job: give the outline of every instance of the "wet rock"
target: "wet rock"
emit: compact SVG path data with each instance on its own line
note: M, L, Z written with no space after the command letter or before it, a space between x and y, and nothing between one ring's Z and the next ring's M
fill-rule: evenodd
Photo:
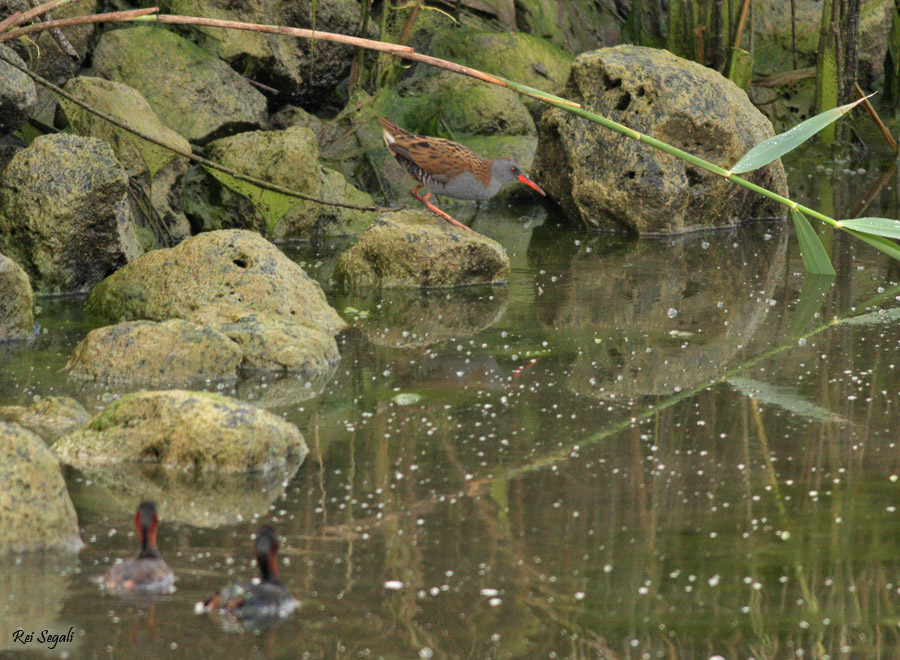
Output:
M243 361L242 368L252 370L297 372L308 374L330 371L341 359L333 336L321 330L289 321L250 315L230 323L224 323L218 326L219 331L231 339L241 349Z
M294 127L279 131L251 131L214 141L206 147L208 157L230 168L313 197L318 197L321 190L316 138L310 129L303 127ZM206 228L235 228L254 229L266 234L266 222L258 209L249 199L230 190L209 175L204 181L202 188L194 188L191 209L192 215L202 217ZM295 204L276 225L273 240L295 235L298 226L311 227L317 216L319 205L300 199L288 201Z
M285 238L307 238L311 236L340 236L361 234L371 225L375 217L374 212L331 206L318 205L315 222L310 225L289 225L285 227L292 232ZM338 202L362 206L372 206L375 202L369 194L360 190L353 185L339 172L326 168L319 168L321 188L319 198L325 201Z
M140 251L127 200L128 178L109 145L101 140L65 134L39 136L28 148L17 153L0 175L0 249L23 267L29 275L36 290L43 293L84 292L111 272L137 257Z
M463 28L447 28L435 33L428 50L429 55L446 59L487 72L501 75L511 80L551 93L559 93L565 84L573 61L573 57L549 41L521 32L487 32ZM523 102L535 114L543 111L543 104L535 99L523 98Z
M0 342L27 340L35 337L34 308L34 296L28 276L20 266L6 256L0 254Z
M100 76L127 84L139 91L164 123L192 142L204 143L227 134L261 127L266 121L266 99L246 80L220 60L174 32L149 26L107 31L100 39L93 54L94 71Z
M317 41L312 49L308 41L277 35L203 27L198 30L201 45L238 69L249 72L254 79L278 89L281 99L317 106L330 97L348 72L354 48L336 43ZM307 0L285 3L274 3L263 0L173 0L170 6L174 13L276 25L284 25L354 35L358 33L361 20L359 4L356 0L332 0L317 3ZM375 36L370 27L369 36Z
M625 137L562 110L551 109L542 117L533 175L573 222L596 229L635 232L640 234L671 233L735 224L750 218L783 215L783 209L766 198L644 144ZM752 147L773 134L771 123L749 102L744 92L716 72L665 51L633 46L618 46L580 55L576 60L565 96L583 104L585 108L727 168ZM748 179L779 194L787 195L785 173L779 161L747 175Z
M565 3L554 0L516 0L516 21L520 31L552 41L556 45L570 53L577 54L595 49L599 46L613 45L621 41L621 21L608 6L588 0L569 0Z
M0 406L0 420L11 423L15 423L38 435L48 444L53 442L61 436L74 430L90 419L90 415L78 401L69 397L48 396L41 399L30 406Z
M106 408L80 429L59 439L53 446L53 451L65 462L79 468L127 463L147 463L171 470L238 472L263 471L287 465L306 453L305 443L297 427L275 415L246 403L217 394L176 390L144 391L126 395Z
M95 329L75 348L63 370L72 378L84 381L133 386L187 385L202 380L234 380L244 356L240 347L223 334L209 327L178 319L172 319L161 323L146 321L132 321Z
M199 234L173 248L153 251L112 275L93 289L86 303L87 309L106 318L131 320L144 319L161 321L176 317L199 322L229 322L253 312L314 327L333 335L347 325L328 304L321 288L299 265L289 259L271 243L253 231L223 230Z
M268 365L280 371L291 365L304 369L336 361L338 356L333 336L347 325L329 305L319 284L269 242L252 231L224 230L204 233L183 242L174 248L153 251L108 278L93 289L86 303L88 309L106 318L164 320L175 318L207 325L225 334L236 333L233 338L243 345L244 366L255 369ZM297 342L289 346L279 345L280 340ZM299 352L307 348L311 352L305 359ZM291 324L299 327L288 331Z
M143 248L148 249L175 244L190 235L190 224L182 211L183 181L189 160L137 137L64 99L62 103L69 124L74 132L80 135L98 138L108 142L130 178L139 182L151 196L152 207L159 215L163 226L156 229L155 240ZM160 141L184 152L190 152L191 148L187 140L161 122L149 104L138 91L122 83L95 77L80 76L69 81L64 88L67 92L95 108ZM133 218L141 218L143 214L137 212L140 206L132 201ZM146 223L145 230L154 232L154 224Z
M498 243L479 234L454 227L444 220L430 213L419 211L403 211L379 215L373 226L361 236L357 243L340 257L335 272L335 279L345 287L373 286L380 288L403 287L451 287L478 284L496 284L506 282L509 272L509 259L503 247Z
M466 136L515 135L535 136L535 123L523 101L524 97L511 90L479 81L444 70L436 73L422 69L424 75L414 76L401 86L400 107L403 117L402 125L411 132L433 134L436 127L449 132L456 140Z
M11 60L22 67L26 67L25 63L12 49L5 45L0 45L0 136L5 136L16 130L26 122L37 104L37 91L34 82L24 73L5 62L3 58Z
M45 550L76 550L81 546L76 513L70 498L57 460L41 438L17 424L0 422L0 483L4 484L0 492L0 553Z
M102 501L106 505L120 509L122 519L127 519L141 500L150 499L156 502L160 517L168 523L180 523L206 528L214 528L233 525L266 514L270 506L284 494L286 484L296 473L305 457L306 448L303 444L297 457L292 457L285 465L275 467L265 472L239 473L208 472L203 474L174 470L167 470L155 465L136 464L84 468L83 473L88 479L74 480L72 496L74 500Z

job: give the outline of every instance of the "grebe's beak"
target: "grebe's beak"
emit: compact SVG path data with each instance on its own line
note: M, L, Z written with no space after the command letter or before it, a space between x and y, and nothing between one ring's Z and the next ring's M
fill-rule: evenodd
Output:
M536 191L542 196L546 196L546 193L535 183L524 174L519 174L518 180L522 183L530 187Z

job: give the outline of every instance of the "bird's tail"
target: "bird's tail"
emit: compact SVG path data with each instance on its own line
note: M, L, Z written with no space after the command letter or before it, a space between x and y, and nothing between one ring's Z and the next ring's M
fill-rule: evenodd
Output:
M378 118L379 123L383 129L383 136L385 143L388 147L395 143L396 137L403 136L410 136L412 134L397 126L385 118Z

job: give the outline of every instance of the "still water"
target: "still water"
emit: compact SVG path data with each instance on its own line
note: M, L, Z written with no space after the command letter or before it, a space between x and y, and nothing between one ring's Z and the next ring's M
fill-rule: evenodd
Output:
M75 632L75 641L54 651L77 659L172 658L383 658L387 659L584 658L900 658L900 448L900 267L851 238L822 233L839 273L833 282L807 278L789 225L763 222L739 229L638 242L561 230L543 208L500 209L481 213L473 226L504 243L514 264L508 287L441 292L346 295L328 284L340 243L313 252L307 245L285 249L323 282L331 302L354 326L339 337L342 362L328 382L251 381L221 391L262 404L299 425L311 452L297 472L246 481L197 482L185 475L125 474L112 477L66 472L86 547L76 556L22 556L0 566L0 657L44 657L35 645L16 647L10 633L18 627ZM227 581L252 577L251 535L266 522L283 535L281 577L303 606L279 626L258 633L228 634L192 606ZM4 353L0 370L2 403L30 403L36 395L71 394L96 411L116 393L79 391L55 373L94 320L82 318L79 300L42 300L40 321L45 330L36 350ZM102 596L94 581L115 558L137 552L130 521L137 500L150 496L160 502L160 549L179 578L175 594L146 601ZM895 180L869 195L885 164L833 164L834 173L791 169L791 185L798 200L844 216L871 198L866 215L897 217Z

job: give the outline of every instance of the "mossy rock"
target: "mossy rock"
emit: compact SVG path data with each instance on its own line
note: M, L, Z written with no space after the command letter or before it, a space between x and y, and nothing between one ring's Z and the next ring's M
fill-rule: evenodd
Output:
M13 157L0 176L0 250L26 270L36 291L43 293L84 292L108 274L139 256L141 252L128 203L128 177L108 143L99 139L59 133L41 136Z
M35 336L34 310L34 294L27 273L16 263L4 255L0 254L0 342L29 340Z
M342 255L337 264L334 277L338 283L348 288L371 286L377 288L408 287L422 288L453 287L477 284L501 284L506 282L509 274L509 258L500 244L479 234L455 227L437 216L421 211L402 211L379 215L374 224L353 247Z
M31 431L41 437L46 443L51 443L63 435L74 430L86 422L91 417L78 401L69 397L48 396L42 398L30 406L0 406L0 420L17 424Z
M561 92L568 78L574 57L548 40L520 32L488 32L463 28L450 28L438 31L433 37L428 50L430 55L445 59L483 71L499 75L522 84L555 94ZM535 99L525 98L525 103L533 113L543 111L544 105Z
M203 380L234 380L243 359L243 351L225 335L206 326L178 319L171 319L165 322L137 321L125 322L92 330L75 348L63 370L71 378L82 381L131 386L187 385Z
M244 78L215 56L205 51L192 42L168 30L151 26L139 26L132 28L113 30L102 35L93 53L93 70L102 77L121 82L139 91L164 123L190 141L203 144L227 134L261 127L266 121L266 98Z
M315 328L287 321L251 315L219 325L218 330L239 346L242 353L242 369L306 374L327 373L339 362L340 356L336 342L331 334Z
M79 135L99 138L109 143L129 177L139 180L150 192L153 209L158 213L165 227L165 235L155 236L150 247L176 243L190 235L190 226L182 210L183 180L189 162L187 158L134 135L66 100L61 102L72 131ZM136 90L123 83L95 77L79 76L69 81L64 88L68 93L143 133L182 152L190 153L191 147L186 139L163 124L144 97ZM139 218L144 214L133 213L134 217ZM142 227L149 232L152 227Z
M204 233L186 240L174 248L152 251L107 278L92 290L86 303L86 309L102 317L115 320L134 320L145 319L157 321L178 318L214 326L242 318L252 313L310 326L333 335L347 325L328 304L320 285L306 274L302 267L288 258L271 243L255 232L236 230L224 230Z
M61 460L78 468L122 464L152 464L165 469L194 471L198 473L219 471L228 473L262 471L283 466L306 453L306 446L297 427L277 416L249 404L214 393L169 390L165 391L145 391L126 395L103 410L81 428L59 439L52 447Z
M0 553L45 550L78 550L82 544L79 536L77 516L56 458L39 436L16 424L0 422L0 482L3 486L0 490Z
M22 126L29 118L37 103L37 90L35 84L27 74L0 59L0 136L9 135ZM25 62L10 48L6 45L0 45L0 55L14 62L21 67L27 68Z

